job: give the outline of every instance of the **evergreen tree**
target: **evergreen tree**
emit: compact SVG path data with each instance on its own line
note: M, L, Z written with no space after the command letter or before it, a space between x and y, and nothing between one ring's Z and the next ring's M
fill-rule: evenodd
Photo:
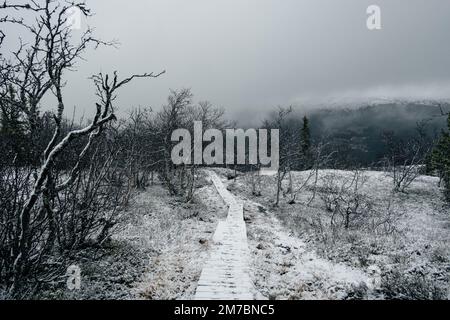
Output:
M311 138L309 124L309 120L306 115L305 117L304 115L303 121L303 125L301 129L300 136L300 167L304 170L310 169L312 160L311 153Z
M449 113L447 122L448 128L447 132L442 132L442 136L433 150L430 157L430 166L432 170L437 170L444 184L444 193L447 200L450 201L450 113Z

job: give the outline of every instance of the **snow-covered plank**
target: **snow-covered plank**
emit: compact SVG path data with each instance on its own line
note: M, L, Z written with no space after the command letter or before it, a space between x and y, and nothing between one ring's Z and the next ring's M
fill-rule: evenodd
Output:
M243 203L236 200L234 196L227 190L218 176L213 172L209 172L211 179L220 195L229 208L227 219L219 222L213 237L213 243L210 256L203 269L197 287L195 297L196 300L214 300L218 299L231 300L244 300L255 299L258 295L251 280L249 263L248 259L250 252L248 247L246 227L243 217Z

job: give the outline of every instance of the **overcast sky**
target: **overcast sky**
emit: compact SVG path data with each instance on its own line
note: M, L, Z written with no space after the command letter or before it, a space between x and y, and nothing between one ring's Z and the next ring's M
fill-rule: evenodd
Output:
M157 79L138 80L122 91L119 102L122 111L134 106L151 106L156 109L165 102L169 88L191 88L197 100L207 100L224 107L230 115L257 117L265 111L278 105L298 104L305 105L337 100L356 100L364 98L446 98L450 96L450 1L442 0L196 0L86 0L96 15L89 19L89 24L96 28L96 34L106 40L117 39L121 44L119 49L107 48L85 54L87 61L80 64L77 73L68 76L67 101L81 110L91 110L95 99L92 85L86 77L98 71L107 72L117 70L123 75L134 73L167 70L166 74ZM366 9L371 3L381 6L382 30L369 31L366 26Z

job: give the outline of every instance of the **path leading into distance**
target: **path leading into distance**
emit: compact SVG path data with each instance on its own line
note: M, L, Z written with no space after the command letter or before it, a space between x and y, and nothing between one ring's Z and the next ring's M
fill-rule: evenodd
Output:
M202 270L195 295L195 300L248 300L257 299L258 295L251 280L249 262L250 252L248 247L246 227L243 217L243 203L237 200L225 187L221 180L215 172L209 171L210 176L219 194L228 206L228 212L227 219L219 222L213 237L213 243L210 256Z

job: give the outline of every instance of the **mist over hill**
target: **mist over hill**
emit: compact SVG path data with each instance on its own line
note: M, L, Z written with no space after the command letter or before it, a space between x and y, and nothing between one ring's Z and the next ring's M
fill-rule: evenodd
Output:
M428 139L432 141L446 127L446 117L442 116L441 109L434 105L419 103L386 103L347 109L326 109L315 111L309 113L311 131L313 138L317 140L324 139L328 142L338 146L345 157L361 164L369 165L379 162L387 150L382 137L384 132L391 132L399 139L406 140L418 135L418 126L422 127ZM442 105L443 110L449 110L449 104Z
M318 108L294 108L289 120L295 126L300 127L302 119L306 114L310 121L311 136L316 142L323 141L330 145L334 150L338 150L339 165L377 165L382 160L386 153L386 148L383 138L384 133L389 132L393 134L396 139L406 141L418 136L418 127L421 127L430 143L437 137L446 126L446 117L441 114L450 110L450 104L444 102L439 106L434 102L414 102L395 101L390 102L356 105L346 107L331 105ZM268 119L275 116L275 111L268 115Z

